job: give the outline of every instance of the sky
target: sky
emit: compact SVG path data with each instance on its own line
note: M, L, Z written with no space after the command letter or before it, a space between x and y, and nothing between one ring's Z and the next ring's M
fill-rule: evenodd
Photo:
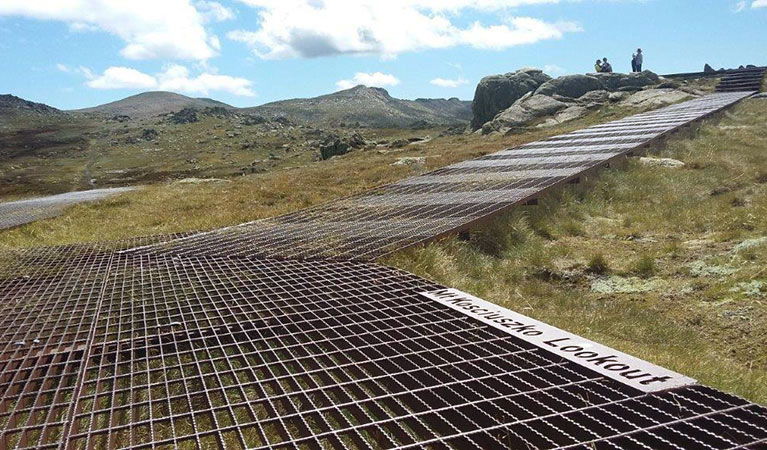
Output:
M145 91L165 90L195 97L209 97L237 106L252 106L282 99L318 96L361 84L385 88L398 98L459 98L471 101L477 83L483 76L514 71L524 67L538 67L553 76L592 71L594 60L607 56L616 71L629 71L632 52L640 46L644 54L644 68L660 74L701 71L705 62L717 68L750 64L767 65L767 0L219 0L0 0L0 94L8 93L63 109L73 109L99 105Z

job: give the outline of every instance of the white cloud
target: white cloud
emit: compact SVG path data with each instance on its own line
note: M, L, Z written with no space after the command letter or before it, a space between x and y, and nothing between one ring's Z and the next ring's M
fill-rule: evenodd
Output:
M400 84L400 80L390 74L386 74L379 72L369 73L357 72L352 79L339 80L336 84L337 87L342 90L352 88L358 85L364 85L370 87L380 87L395 86Z
M543 69L544 73L551 75L558 75L563 74L567 71L565 69L557 65L553 64L546 64Z
M79 74L90 80L91 79L95 78L95 76L89 68L82 66L74 67L66 65L67 64L57 63L56 66L58 70L65 73L74 74Z
M162 90L166 90L208 95L210 91L216 91L227 92L233 95L251 97L256 95L252 89L252 82L244 78L234 77L205 72L195 77L190 77L189 71L186 67L179 65L172 65L167 67L163 73L158 74L157 78L158 82L158 88Z
M108 67L103 74L90 80L86 84L90 87L96 89L151 89L157 87L157 80L153 77L131 68L125 67Z
M200 95L209 95L211 91L225 92L239 96L253 97L255 93L252 89L252 82L247 79L205 72L193 77L187 67L180 65L175 64L164 67L163 72L153 75L146 74L135 69L126 67L109 67L99 76L93 76L85 83L90 87L96 89L144 89L163 90Z
M236 18L234 12L230 9L217 2L201 0L195 3L195 6L207 21L214 22L220 22Z
M756 8L767 7L767 0L754 0L751 6L752 8Z
M742 0L737 2L734 8L734 12L738 13L743 11L746 8L747 4L746 0Z
M19 16L43 20L53 20L67 22L73 31L86 31L101 30L117 36L126 43L120 54L129 59L157 59L162 58L196 60L203 60L216 56L216 37L206 30L204 24L210 20L223 20L232 15L231 11L216 2L202 1L197 3L198 10L190 0L1 0L0 5L0 16Z
M447 88L456 88L462 85L468 84L468 80L462 78L454 79L449 79L437 78L430 81L431 84L437 86Z
M566 33L581 30L572 22L553 23L529 17L512 17L487 26L477 21L466 27L455 24L465 10L498 11L525 4L556 3L557 0L360 0L353 2L342 0L239 0L258 9L259 19L258 28L252 31L239 30L228 33L230 39L246 43L260 58L271 59L324 56L342 54L374 54L390 57L404 52L453 47L463 45L486 49L503 49L518 45L529 44L548 39L559 39Z

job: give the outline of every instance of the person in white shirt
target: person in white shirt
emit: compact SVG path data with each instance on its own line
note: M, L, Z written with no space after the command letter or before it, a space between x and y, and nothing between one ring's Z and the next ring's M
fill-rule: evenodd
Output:
M635 60L636 72L641 72L642 70L643 58L643 54L641 48L639 48L636 53Z

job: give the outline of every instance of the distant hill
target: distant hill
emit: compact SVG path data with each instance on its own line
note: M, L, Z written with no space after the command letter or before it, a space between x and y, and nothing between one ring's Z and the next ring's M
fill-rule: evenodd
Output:
M284 100L248 108L239 108L208 98L194 98L170 92L147 92L102 105L64 112L45 105L31 102L9 95L0 96L0 108L28 111L43 114L83 113L105 117L126 116L136 119L151 117L187 109L223 108L238 113L259 115L269 118L285 117L295 122L313 123L325 126L337 126L341 124L359 124L363 126L378 128L395 127L408 127L420 125L450 125L470 121L472 117L471 102L457 99L427 99L405 100L393 98L385 89L358 86L353 88L313 98Z
M97 114L107 116L126 115L133 118L142 117L147 117L179 111L185 108L193 108L222 107L228 109L234 109L231 105L207 98L193 98L170 92L147 92L95 107L76 110L70 112Z
M63 114L63 112L50 106L40 103L32 102L9 94L7 95L0 95L0 114L24 114L47 115L58 115Z
M242 112L270 117L284 117L297 122L308 122L335 125L342 123L352 124L357 123L371 127L405 127L424 122L442 125L470 121L472 116L470 102L457 99L432 99L402 100L391 97L385 89L359 86L353 88L314 98L284 100L249 108L243 108Z

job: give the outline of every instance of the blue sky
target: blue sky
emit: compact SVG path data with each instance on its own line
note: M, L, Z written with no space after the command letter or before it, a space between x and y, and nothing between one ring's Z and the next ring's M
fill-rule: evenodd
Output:
M608 57L617 71L629 71L631 52L641 46L645 54L645 68L661 73L699 71L706 62L717 68L750 64L767 65L767 0L360 0L354 1L332 0L0 0L0 91L65 109L93 106L147 90L169 90L197 97L212 97L237 106L249 106L286 98L316 96L358 84L379 85L399 98L448 97L471 99L477 82L485 75L512 71L522 67L540 67L553 76L590 71L596 58Z

